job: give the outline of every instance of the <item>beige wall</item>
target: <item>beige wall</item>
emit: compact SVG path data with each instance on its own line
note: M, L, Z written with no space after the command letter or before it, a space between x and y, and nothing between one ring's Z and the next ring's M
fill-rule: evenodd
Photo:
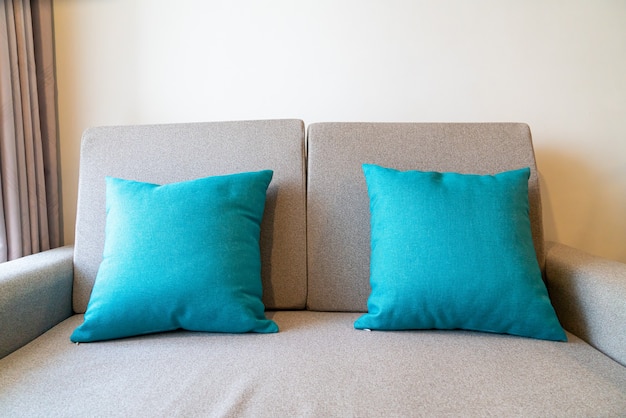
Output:
M66 241L73 242L80 134L85 128L95 125L297 117L309 123L321 121L521 121L531 124L542 181L547 237L626 263L626 2L622 0L376 0L231 0L227 1L181 0L54 0L65 228Z

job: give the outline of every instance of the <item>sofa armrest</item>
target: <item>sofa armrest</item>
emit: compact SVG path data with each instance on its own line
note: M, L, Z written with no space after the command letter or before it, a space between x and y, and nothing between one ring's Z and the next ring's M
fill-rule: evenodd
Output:
M596 348L623 365L626 365L626 264L601 258L562 244L550 242L546 247L546 280L552 303L564 328L583 339Z
M71 299L73 275L73 246L67 246L24 257L0 264L0 359L26 344L68 317L72 314Z

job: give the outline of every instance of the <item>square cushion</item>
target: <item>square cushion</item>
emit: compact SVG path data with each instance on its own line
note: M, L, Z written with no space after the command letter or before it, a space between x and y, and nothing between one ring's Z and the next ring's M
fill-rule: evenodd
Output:
M530 170L526 168L490 175L405 171L365 164L363 168L370 198L371 226L371 253L370 280L372 289L368 301L368 312L355 322L356 329L400 330L409 329L464 329L564 341L566 336L551 305L535 254L528 213L528 181Z
M253 332L275 332L279 329L273 321L266 319L262 302L261 267L259 243L260 225L263 215L267 188L274 173L269 170L203 178L160 186L155 184L106 177L106 220L104 253L83 322L70 336L73 342L90 342L179 329L230 333Z

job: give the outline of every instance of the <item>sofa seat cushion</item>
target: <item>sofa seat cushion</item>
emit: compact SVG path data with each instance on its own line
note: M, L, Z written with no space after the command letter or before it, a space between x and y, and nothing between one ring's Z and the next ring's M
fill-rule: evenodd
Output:
M467 331L359 331L352 327L359 314L300 311L281 311L267 313L282 329L277 334L214 334L179 331L90 344L70 345L68 336L82 320L82 316L73 316L23 348L0 360L0 416L256 416L442 416L618 416L626 410L626 369L571 334L565 343Z

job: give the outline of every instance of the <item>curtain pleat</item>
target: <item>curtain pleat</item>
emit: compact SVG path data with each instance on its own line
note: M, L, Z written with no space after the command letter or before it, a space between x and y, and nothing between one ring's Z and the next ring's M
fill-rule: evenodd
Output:
M37 77L37 86L39 102L40 128L42 140L42 150L45 185L46 206L48 223L49 247L54 248L63 245L62 226L61 186L59 157L56 90L54 51L54 32L52 6L52 0L37 1L37 7L32 8L34 46Z
M0 96L2 103L0 110L0 184L2 192L2 223L0 227L0 261L13 259L59 246L62 240L60 215L56 112L52 15L51 0L31 1L3 0L0 15Z

